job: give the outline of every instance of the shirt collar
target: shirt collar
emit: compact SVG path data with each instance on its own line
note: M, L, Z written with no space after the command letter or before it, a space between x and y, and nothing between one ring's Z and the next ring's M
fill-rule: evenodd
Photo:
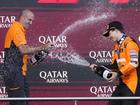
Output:
M25 28L23 26L20 22L16 21L12 22L16 24L21 28L21 30L25 33L26 32Z
M121 38L118 42L119 45L121 45L125 39L126 37L126 35L124 33Z

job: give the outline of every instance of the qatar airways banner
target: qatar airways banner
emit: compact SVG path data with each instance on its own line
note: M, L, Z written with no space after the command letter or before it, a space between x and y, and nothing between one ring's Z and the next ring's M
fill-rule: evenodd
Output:
M49 56L43 61L37 65L31 65L30 61L28 64L28 81L30 85L30 97L110 97L112 93L115 89L118 82L116 81L112 83L108 82L91 71L89 65L93 63L100 65L111 63L112 51L114 46L112 41L102 36L102 33L105 31L107 23L114 20L121 21L124 25L126 34L132 37L140 44L140 1L138 0L12 0L12 2L9 0L1 0L0 3L0 65L2 66L4 59L4 53L3 49L5 36L8 29L14 20L15 21L17 19L22 9L28 8L32 10L35 14L35 19L31 27L27 31L27 36L26 34L28 44L32 46L38 46L50 42L54 43L57 48L49 52ZM52 105L88 105L86 104L95 105L106 105L107 101L76 101L70 100L72 101L31 101L30 104L47 105L45 104ZM6 90L4 85L2 75L5 73L1 67L0 72L0 79L1 83L0 88L0 97L7 97ZM2 104L7 105L4 101Z

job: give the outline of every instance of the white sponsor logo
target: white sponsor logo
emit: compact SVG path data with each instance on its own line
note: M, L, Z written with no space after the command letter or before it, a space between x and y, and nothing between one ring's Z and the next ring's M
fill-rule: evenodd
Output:
M68 83L68 75L67 71L41 71L39 74L40 78L44 79L47 83Z
M6 16L2 15L4 16L0 16L0 28L9 28L11 25L14 20L15 22L16 16Z
M138 41L140 41L140 35L138 38Z
M67 37L65 36L54 36L44 35L46 36L43 35L41 36L39 36L39 42L43 44L50 43L52 43L56 46L54 47L61 48L67 48Z
M0 98L7 98L8 96L6 91L6 87L0 87Z
M4 58L5 54L4 51L1 51L0 54L0 63L4 63Z
M96 63L110 63L111 61L112 55L110 51L96 51L98 52L94 51L90 51L89 53L89 57L94 59L95 61L96 59Z
M90 87L90 92L96 96L99 97L110 97L116 88L116 86L94 86Z

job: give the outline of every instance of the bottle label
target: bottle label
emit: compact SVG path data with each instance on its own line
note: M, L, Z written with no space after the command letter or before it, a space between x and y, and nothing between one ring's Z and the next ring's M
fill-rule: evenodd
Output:
M108 74L111 72L107 70L104 70L103 74L103 78L107 80L109 79L108 76Z
M37 62L36 58L33 56L31 59L31 63L33 64Z

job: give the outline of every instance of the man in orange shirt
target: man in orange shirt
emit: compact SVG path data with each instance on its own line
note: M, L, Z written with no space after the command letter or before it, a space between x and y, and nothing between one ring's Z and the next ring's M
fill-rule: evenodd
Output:
M19 21L15 21L8 30L7 34L6 35L4 46L5 53L4 68L7 73L7 76L4 77L5 81L6 88L8 93L8 97L27 97L29 96L29 92L27 80L26 81L27 73L27 54L32 54L37 52L42 51L48 50L51 46L51 44L47 44L37 47L33 47L28 45L26 39L26 31L32 23L34 19L34 13L31 11L27 9L25 10L23 10L20 16ZM27 105L27 101L10 101L10 105Z
M140 50L138 45L133 39L128 36L124 34L124 28L121 22L117 21L113 21L108 24L106 32L102 33L105 37L109 37L111 39L115 42L115 47L113 51L112 58L112 64L108 65L100 66L98 66L94 64L90 65L90 66L92 70L101 74L102 72L103 76L101 77L105 77L108 81L112 81L114 80L118 77L120 81L120 82L116 89L113 93L112 96L119 97L128 97L135 96L139 95L140 91L140 64L139 66L140 60ZM109 100L109 105L137 105L137 100L111 100L110 102ZM108 68L112 70L108 72L107 70ZM111 73L111 75L109 75L107 74ZM108 75L108 77L106 76ZM113 71L114 70L116 71Z

